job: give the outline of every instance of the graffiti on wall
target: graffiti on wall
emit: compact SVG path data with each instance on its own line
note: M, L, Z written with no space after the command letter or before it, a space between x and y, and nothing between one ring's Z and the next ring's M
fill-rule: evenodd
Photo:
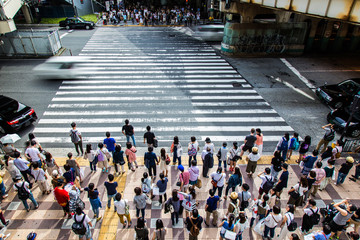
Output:
M237 50L237 52L246 53L283 53L286 49L286 36L279 34L274 34L272 35L260 35L254 36L244 35L240 36L238 41L236 45L235 46Z

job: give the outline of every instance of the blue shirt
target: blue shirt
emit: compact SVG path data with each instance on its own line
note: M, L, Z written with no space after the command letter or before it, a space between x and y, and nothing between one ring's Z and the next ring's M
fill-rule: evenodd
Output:
M220 198L218 197L220 196L215 196L213 197L209 197L206 202L206 203L208 206L206 210L207 212L211 212L217 209L217 204Z
M315 240L328 240L330 237L331 233L327 235L326 236L323 232L319 232L315 234L314 237Z
M114 138L105 138L103 143L105 144L109 152L110 150L111 152L115 150L115 146L114 145L116 142Z
M287 171L283 171L279 179L280 180L282 181L278 184L278 187L282 187L286 188L287 186L289 176L289 172Z
M313 157L315 156L308 156L304 159L308 159L307 160L304 164L305 167L309 168L313 168L313 166L315 162L318 158L317 156Z
M157 157L155 153L153 152L146 152L144 155L145 164L148 169L151 166L156 166L155 160L156 162L157 158Z
M157 185L158 189L159 187L159 192L165 192L166 190L168 180L165 176L164 181L164 183L162 180L158 180Z
M75 171L72 167L71 169L63 174L63 176L66 180L67 183L74 182L76 177Z

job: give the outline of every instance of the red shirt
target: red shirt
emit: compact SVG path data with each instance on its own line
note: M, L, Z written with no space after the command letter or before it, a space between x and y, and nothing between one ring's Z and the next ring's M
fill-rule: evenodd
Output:
M179 175L180 181L185 182L182 184L186 185L189 184L190 174L188 171L184 171L183 173L180 173L180 177Z
M66 205L70 199L69 196L68 192L66 190L58 188L57 186L54 190L54 194L57 201L61 206L66 206Z

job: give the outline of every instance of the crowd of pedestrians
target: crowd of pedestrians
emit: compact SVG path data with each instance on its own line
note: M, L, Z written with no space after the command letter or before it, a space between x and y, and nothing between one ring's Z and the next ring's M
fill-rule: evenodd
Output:
M271 165L262 171L257 171L257 163L262 158L263 134L260 129L251 129L243 143L233 142L229 149L226 142L217 148L207 137L202 147L193 135L184 148L176 135L167 153L165 148L161 148L158 156L155 150L158 144L155 135L148 125L143 138L149 149L144 155L144 164L147 170L142 173L143 177L134 189L133 204L117 191L118 184L114 175L125 174L125 162L129 171L143 171L143 167L138 170L136 142L134 128L127 119L121 131L127 138L126 151L107 131L103 142L97 144L98 148L94 151L91 144L87 144L84 152L81 132L76 128L76 124L72 122L69 134L78 155L82 154L89 162L91 174L98 168L103 174L107 174L107 179L104 183L107 197L106 208L111 208L112 203L124 229L133 226L129 209L136 209L137 222L134 227L137 239L149 239L149 231L146 226L145 212L147 204L157 200L165 212L170 212L172 225L176 225L183 220L190 239L197 239L203 227L215 226L221 228L219 239L241 239L245 229L252 229L265 239L300 239L294 231L299 228L304 235L309 234L313 227L320 223L320 211L315 200L318 196L317 191L325 191L330 181L336 179L334 165L341 155L343 142L338 139L332 146L328 146L335 137L331 125L324 126L325 135L311 154L307 154L311 146L311 137L307 135L301 143L298 134L294 133L292 137L286 132L275 147ZM85 174L72 154L68 153L65 165L61 169L49 153L45 152L33 134L23 156L14 147L11 152L8 146L4 165L14 182L14 189L27 211L31 209L27 202L28 198L36 210L39 206L31 191L33 184L37 183L42 193L47 194L53 191L56 200L64 212L64 217L74 218L73 231L81 238L91 239L91 218L83 212L85 204L80 197L80 192L86 191L93 213L91 214L98 222L102 218L100 211L102 204L97 186L90 182L87 187L80 187ZM332 206L337 212L332 219L325 223L320 235L314 232L315 239L337 239L349 220L358 232L360 224L360 210L347 199ZM295 185L289 186L288 161L297 150L300 157L296 159L301 169L301 178ZM206 217L199 214L198 192L207 177L213 186L206 191L208 195L205 206ZM341 185L354 165L354 159L349 155L341 165L335 185ZM154 239L165 239L167 230L160 218L156 222L156 229L150 237ZM171 189L168 178L170 167L177 165L178 175L175 189ZM257 177L262 181L258 190L252 189L246 179ZM282 213L280 200L285 189L289 197L285 212ZM303 220L300 227L294 220L295 211L300 208L303 213ZM243 177L238 164L240 160L245 160L247 178ZM228 206L225 215L219 210L219 204L222 200ZM1 180L0 186L2 197L7 198L6 187ZM112 175L108 162L112 159L115 170ZM354 182L359 176L359 164L357 164ZM188 162L182 160L184 151L188 156ZM10 224L2 217L1 222L5 225ZM218 163L215 171L212 170L217 159ZM279 235L275 234L276 228L280 228ZM47 181L51 175L51 187ZM167 190L171 190L171 195L167 197ZM202 162L202 170L197 166ZM320 146L324 147L319 155ZM259 193L253 196L254 191ZM83 223L82 228L78 223Z
M200 23L200 13L199 9L195 10L191 8L185 7L175 7L171 9L167 8L152 9L145 7L137 7L133 7L121 8L117 10L115 8L108 12L103 13L102 18L104 25L111 24L115 25L120 24L133 24L131 25L137 24L145 26L164 25L183 25L190 26L194 24L196 25Z

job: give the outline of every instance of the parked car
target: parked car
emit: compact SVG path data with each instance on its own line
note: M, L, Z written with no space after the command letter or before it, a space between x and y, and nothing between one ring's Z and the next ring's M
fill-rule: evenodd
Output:
M83 18L79 17L69 17L64 20L59 22L59 26L61 27L65 27L67 29L77 29L81 28L89 30L95 27L95 23L91 21L85 21Z
M91 58L80 56L56 56L50 58L43 63L36 66L33 70L34 74L40 78L51 79L74 79L78 76L87 72L80 70L82 69L78 66L82 63L86 63Z
M332 108L336 109L339 108L349 106L353 100L354 96L360 93L360 78L355 78L351 79L345 80L337 84L329 85L325 85L321 87L317 88L316 93L319 98L319 99Z
M336 109L330 112L327 116L327 121L330 123L334 124L334 129L342 133L344 131L345 127L350 115L351 109L350 111L350 106L347 106L347 107ZM353 116L345 135L355 138L358 138L360 135L360 112L356 112Z
M16 100L6 96L0 95L0 134L4 134L16 132L18 130L23 127L28 126L37 120L37 116L34 109L21 103Z

